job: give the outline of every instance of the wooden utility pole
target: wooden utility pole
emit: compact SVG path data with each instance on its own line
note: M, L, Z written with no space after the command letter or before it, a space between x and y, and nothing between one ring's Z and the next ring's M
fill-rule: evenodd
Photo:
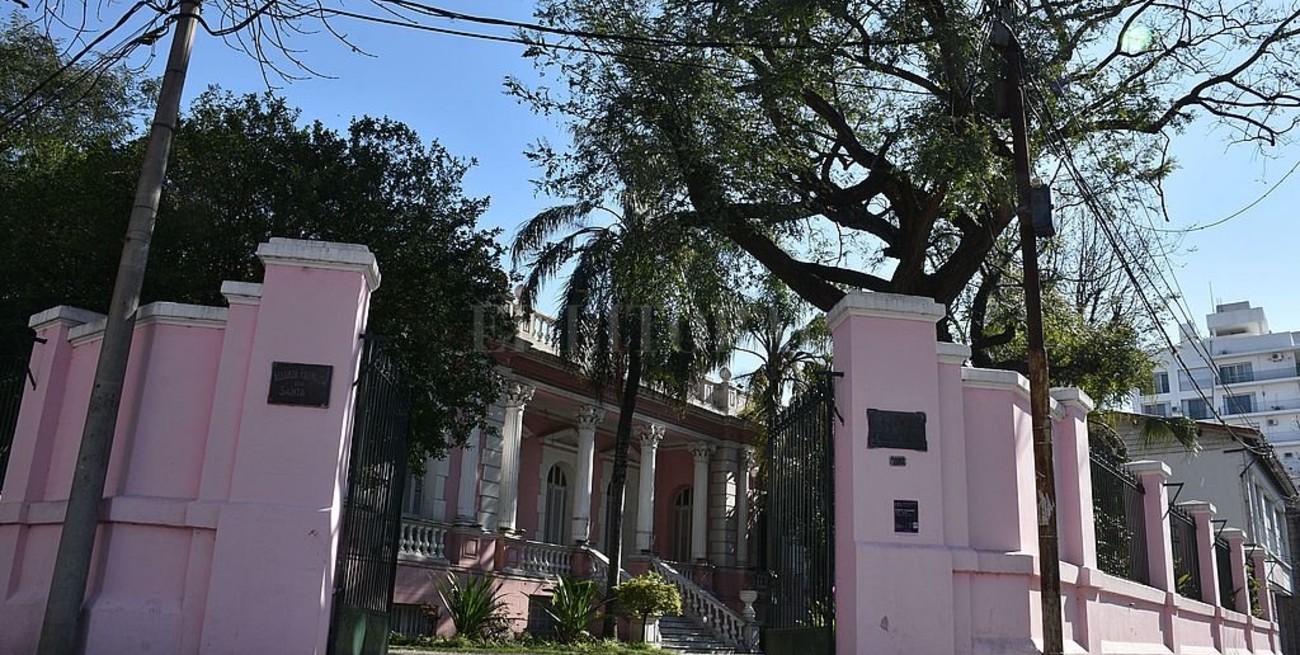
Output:
M38 647L38 655L73 655L78 651L82 628L82 608L100 514L100 509L138 306L173 134L176 126L200 5L198 0L184 0L178 10L172 42L117 273L62 529Z
M1056 517L1056 500L1052 430L1050 419L1049 372L1043 332L1041 288L1037 251L1037 238L1032 220L1031 170L1023 89L1022 49L1011 26L1014 0L1003 0L1002 47L1006 62L1006 108L1011 124L1019 222L1023 265L1023 286L1026 310L1029 376L1039 540L1039 562L1043 647L1043 655L1063 655L1063 646L1059 546Z

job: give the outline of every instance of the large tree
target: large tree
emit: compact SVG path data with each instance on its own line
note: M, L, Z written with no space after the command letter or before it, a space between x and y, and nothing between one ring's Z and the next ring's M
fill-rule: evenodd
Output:
M654 168L683 201L677 217L684 224L703 225L742 248L809 302L827 310L852 288L930 296L953 310L942 332L980 333L987 325L953 326L961 305L1016 215L1007 122L998 116L1002 53L989 43L1001 18L994 4L934 0L797 2L778 0L545 0L537 15L557 32L614 34L621 38L582 42L595 53L548 47L574 38L540 33L532 53L564 82L552 87L511 87L542 111L562 113L570 118L574 147L560 153L541 143L535 154L546 163L547 181L556 189L582 188L597 194L621 160L634 159ZM1164 147L1168 139L1197 117L1220 121L1240 140L1271 146L1292 130L1300 100L1294 71L1300 9L1278 5L1224 4L1210 0L1171 3L1122 0L1016 3L1020 15L1007 18L1026 55L1032 150L1043 154L1049 138L1054 148L1039 160L1038 174L1055 180L1059 206L1078 206L1077 220L1096 221L1096 189L1133 197L1120 221L1159 207L1159 184L1173 169ZM1135 250L1137 260L1150 245L1150 233L1126 231ZM1079 175L1052 173L1066 159L1074 160Z
M488 200L463 196L460 183L468 165L398 122L367 117L354 120L344 132L300 120L299 112L274 96L238 96L212 89L200 96L182 118L170 164L144 294L146 299L221 304L220 281L259 279L261 266L253 254L259 243L275 235L367 244L375 253L385 276L382 289L373 296L369 330L390 338L388 351L398 359L416 393L414 456L437 452L464 441L472 427L482 425L487 407L498 395L500 380L480 339L504 336L509 327L502 322L476 322L484 307L504 306L508 299L507 277L497 264L502 253L493 233L475 227ZM109 298L122 232L143 147L141 139L98 139L47 165L6 164L0 170L0 231L7 235L0 255L0 325L23 326L28 315L55 304L71 304L102 311Z

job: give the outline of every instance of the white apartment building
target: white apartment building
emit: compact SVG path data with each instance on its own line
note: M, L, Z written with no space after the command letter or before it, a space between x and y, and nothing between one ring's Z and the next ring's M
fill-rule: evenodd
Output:
M1216 413L1229 425L1256 428L1268 438L1292 478L1300 478L1300 332L1271 332L1263 308L1250 306L1249 301L1216 305L1216 311L1205 318L1209 337L1198 336L1194 325L1183 325L1176 355L1165 351L1158 358L1151 389L1134 392L1134 411L1150 415L1183 416L1196 420L1216 420Z

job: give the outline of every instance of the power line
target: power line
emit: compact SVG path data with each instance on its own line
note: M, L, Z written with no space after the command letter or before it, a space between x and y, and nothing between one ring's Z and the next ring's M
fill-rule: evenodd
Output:
M1108 213L1098 200L1088 181L1079 170L1069 146L1059 135L1059 131L1050 129L1056 122L1051 114L1050 106L1040 100L1042 115L1035 107L1034 112L1039 115L1040 125L1049 128L1045 140L1055 151L1083 196L1085 203L1097 219L1097 223L1108 241L1140 301L1158 327L1159 317L1145 292L1108 220ZM1275 459L1271 446L1265 441L1262 448L1245 440L1233 430L1201 387L1175 345L1163 329L1157 329L1180 367L1192 383L1196 392L1233 439L1250 452L1262 457Z
M1225 217L1209 223L1189 226L1181 229L1168 229L1152 228L1159 232L1180 233L1187 233L1201 231L1222 225L1248 212L1267 198L1289 178L1300 166L1299 159L1289 170L1260 196L1242 208Z

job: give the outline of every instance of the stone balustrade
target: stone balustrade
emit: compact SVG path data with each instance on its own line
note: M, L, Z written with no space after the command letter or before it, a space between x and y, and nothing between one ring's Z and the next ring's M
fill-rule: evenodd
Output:
M446 563L445 546L445 538L449 527L432 521L409 517L403 517L401 525L398 556L401 560L424 562Z

